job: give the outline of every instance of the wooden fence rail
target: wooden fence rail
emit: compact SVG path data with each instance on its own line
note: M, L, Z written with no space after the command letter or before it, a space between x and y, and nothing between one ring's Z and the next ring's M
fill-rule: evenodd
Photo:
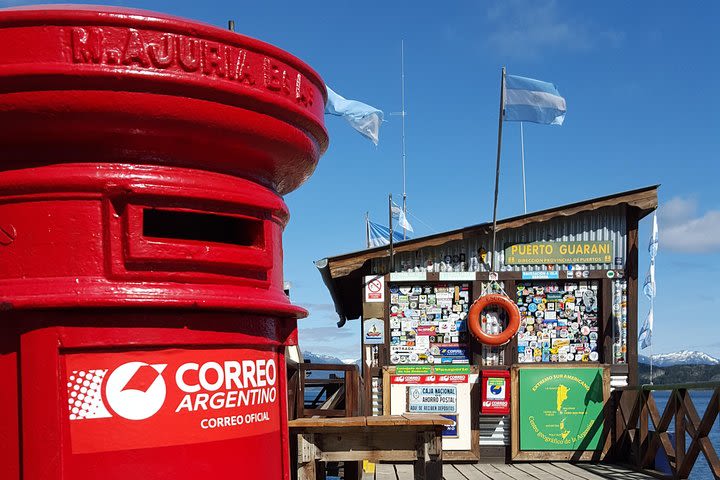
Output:
M630 386L616 389L611 397L615 420L612 429L612 458L630 463L637 468L660 478L687 479L701 452L706 459L714 478L720 479L720 461L709 437L713 425L717 422L720 409L720 382L691 384ZM712 391L711 398L701 418L693 401L691 391ZM666 456L671 471L671 475L659 475L655 468L654 461L660 448ZM670 391L669 397L662 414L658 408L655 397L657 391ZM668 430L674 425L674 434Z
M362 399L360 394L363 390L362 383L357 365L300 363L288 366L288 381L289 419L315 417L346 417L357 416L362 413ZM321 372L326 372L324 377L312 376Z

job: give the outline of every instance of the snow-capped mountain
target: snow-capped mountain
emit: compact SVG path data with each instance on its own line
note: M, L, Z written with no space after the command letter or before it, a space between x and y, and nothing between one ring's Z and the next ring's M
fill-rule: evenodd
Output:
M656 354L652 356L654 366L663 367L667 367L677 365L720 365L720 360L705 353L701 352L684 350L679 352ZM638 358L639 363L648 364L651 362L649 356L639 355Z
M309 363L328 364L342 364L347 363L342 360L336 357L330 355L313 353L304 350L303 355L304 360L311 362Z
M324 364L337 364L356 365L360 366L361 360L357 359L341 359L337 357L329 355L303 351L303 358L311 363Z

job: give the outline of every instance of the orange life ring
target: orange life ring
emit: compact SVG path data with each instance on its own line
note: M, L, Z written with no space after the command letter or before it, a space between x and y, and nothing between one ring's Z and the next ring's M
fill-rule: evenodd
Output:
M513 336L517 333L520 325L520 312L516 304L506 296L499 294L488 294L477 299L470 308L468 316L468 326L473 335L483 344L491 346L500 346L508 343ZM496 306L502 308L507 314L509 318L506 328L498 334L490 334L483 332L480 322L480 316L482 311L489 306Z

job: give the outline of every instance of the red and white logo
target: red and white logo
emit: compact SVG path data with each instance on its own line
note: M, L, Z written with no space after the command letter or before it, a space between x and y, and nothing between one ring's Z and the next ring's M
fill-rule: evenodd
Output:
M468 380L468 375L395 375L390 377L392 384L447 384L466 383Z
M117 415L130 420L142 420L150 417L159 411L166 399L166 385L161 373L168 366L164 364L151 365L141 362L131 362L122 365L112 372L105 385L105 397L109 406Z
M280 425L277 354L271 351L243 349L184 350L172 349L161 351L140 351L117 353L82 353L65 355L68 412L73 453L85 453L195 443L246 437L278 430Z
M81 420L113 417L112 413L129 420L144 420L158 412L166 399L166 385L161 373L168 366L164 364L150 365L143 362L130 362L117 367L103 383L108 370L73 371L68 383L69 420Z

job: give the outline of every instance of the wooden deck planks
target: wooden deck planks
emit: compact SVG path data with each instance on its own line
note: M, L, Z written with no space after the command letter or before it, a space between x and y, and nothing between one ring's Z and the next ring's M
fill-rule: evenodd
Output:
M563 472L565 472L565 477L569 474L578 479L585 480L604 480L604 478L596 474L592 473L577 466L573 464L567 463L557 462L550 464L553 466Z
M540 480L555 480L558 478L556 475L550 474L533 464L527 463L516 463L512 465L527 474L529 478L534 478Z
M552 478L564 478L568 476L570 472L562 469L550 463L537 463L533 466L552 476ZM574 469L571 477L583 480L588 480L583 476L579 475Z
M486 475L479 474L472 464L455 464L454 466L463 477L469 480L487 480L488 477L484 476Z
M502 464L478 464L474 466L486 476L494 480L496 478L506 480L510 479L513 480L523 480L530 478L524 471L517 469L516 465Z
M587 472L591 472L599 476L604 479L619 480L642 480L654 478L646 474L632 470L629 468L621 466L606 464L577 464L576 468L581 469Z
M554 480L571 478L581 480L645 480L654 478L645 474L620 466L604 464L574 464L559 462L545 463L490 464L443 464L443 480ZM409 464L377 464L374 480L414 480L413 466Z
M396 473L398 480L410 480L414 479L414 473L412 464L395 464Z
M452 464L443 464L443 480L466 480L469 478L462 474L456 466Z
M376 464L375 469L375 480L397 480L394 466L391 464Z
M517 480L516 472L513 466L502 464L479 464L474 467L476 468L489 478L495 480Z

